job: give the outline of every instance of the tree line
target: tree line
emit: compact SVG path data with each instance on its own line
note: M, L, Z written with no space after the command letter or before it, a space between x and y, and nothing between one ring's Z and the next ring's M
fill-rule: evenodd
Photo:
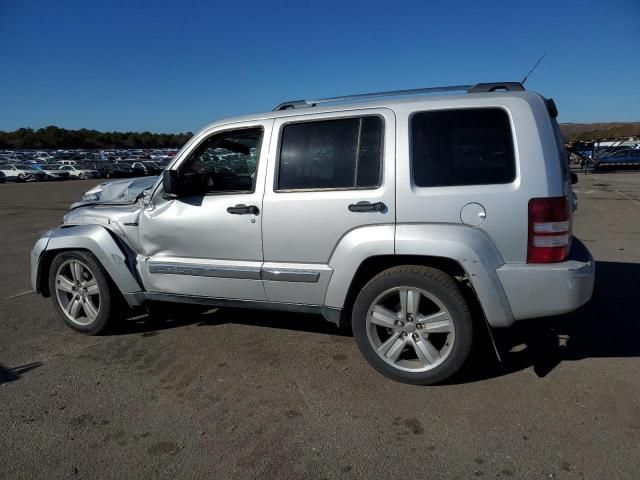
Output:
M144 132L102 132L88 129L70 130L53 126L49 126L41 129L21 128L12 132L0 131L0 149L72 149L81 148L86 149L131 148L179 148L194 134L190 132L173 134Z
M640 122L610 122L606 123L576 124L561 124L560 128L566 141L591 141L601 139L612 139L624 137L635 137L640 136Z

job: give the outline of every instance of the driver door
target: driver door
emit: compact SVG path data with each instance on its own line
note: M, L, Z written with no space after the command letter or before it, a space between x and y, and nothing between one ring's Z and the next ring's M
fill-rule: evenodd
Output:
M179 180L187 192L200 192L195 194L182 194L177 198L166 198L161 187L156 190L152 202L142 213L139 221L140 239L144 255L140 260L140 271L147 291L175 295L260 301L266 299L260 271L263 262L261 221L267 156L273 120L265 120L219 127L203 132L199 140L193 143L170 169L178 171Z

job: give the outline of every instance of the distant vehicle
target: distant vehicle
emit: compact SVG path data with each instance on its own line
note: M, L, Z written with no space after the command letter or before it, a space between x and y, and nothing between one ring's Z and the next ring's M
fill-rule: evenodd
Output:
M134 172L130 165L128 164L115 163L107 166L105 173L105 177L109 179L114 178L128 178L134 176Z
M19 164L7 164L0 166L0 170L5 174L7 180L21 182L44 180L46 179L46 174L39 170L33 168L29 165Z
M42 172L46 173L46 180L66 180L70 178L70 172L60 169L55 166L35 164L31 167Z
M599 171L626 170L629 169L640 169L640 149L630 149L619 150L595 161L594 166L594 170Z
M59 162L58 160L58 165L77 165L77 162L74 160L60 160Z
M147 160L142 162L145 167L148 170L154 175L158 175L163 171L165 167L160 160Z
M68 171L71 177L79 179L83 179L96 178L98 177L98 171L91 169L83 169L79 167L72 165L60 165L60 170Z
M34 160L39 161L50 161L54 159L54 156L47 152L41 151L37 151L33 157Z
M158 165L151 161L144 161L142 162L135 162L132 164L132 168L137 176L141 176L158 175L164 170L158 166Z

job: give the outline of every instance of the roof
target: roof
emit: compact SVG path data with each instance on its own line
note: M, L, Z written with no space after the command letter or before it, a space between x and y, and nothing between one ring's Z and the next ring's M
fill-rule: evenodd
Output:
M207 130L213 127L227 124L245 122L255 120L276 119L303 115L307 114L330 113L343 111L379 108L392 108L414 103L425 105L434 102L440 102L444 99L454 102L462 100L477 99L496 99L509 97L530 98L539 94L521 89L493 91L482 90L477 93L473 91L461 94L416 94L409 96L404 96L403 92L412 92L429 90L431 89L417 89L398 91L400 96L394 92L382 92L373 94L361 94L317 100L302 100L280 104L272 111L225 118L212 122L201 130ZM440 87L448 90L437 90L443 92L452 91L453 87ZM369 95L378 96L373 100L367 100ZM318 106L315 102L322 103L324 106ZM284 105L286 109L281 109Z

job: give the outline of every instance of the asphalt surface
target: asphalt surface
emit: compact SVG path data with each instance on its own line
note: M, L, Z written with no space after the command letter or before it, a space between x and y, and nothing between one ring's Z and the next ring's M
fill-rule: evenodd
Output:
M0 287L0 478L303 478L617 478L637 478L640 456L640 262L640 173L580 175L574 230L599 261L596 293L591 302L571 316L525 322L498 335L505 362L497 364L488 350L479 354L468 374L449 385L434 387L407 386L385 379L366 364L351 337L315 316L269 312L220 310L198 315L184 312L158 330L143 317L130 320L111 336L89 337L72 332L54 314L51 301L30 293L28 254L39 233L59 224L66 207L96 182L0 185L0 250L3 254Z

